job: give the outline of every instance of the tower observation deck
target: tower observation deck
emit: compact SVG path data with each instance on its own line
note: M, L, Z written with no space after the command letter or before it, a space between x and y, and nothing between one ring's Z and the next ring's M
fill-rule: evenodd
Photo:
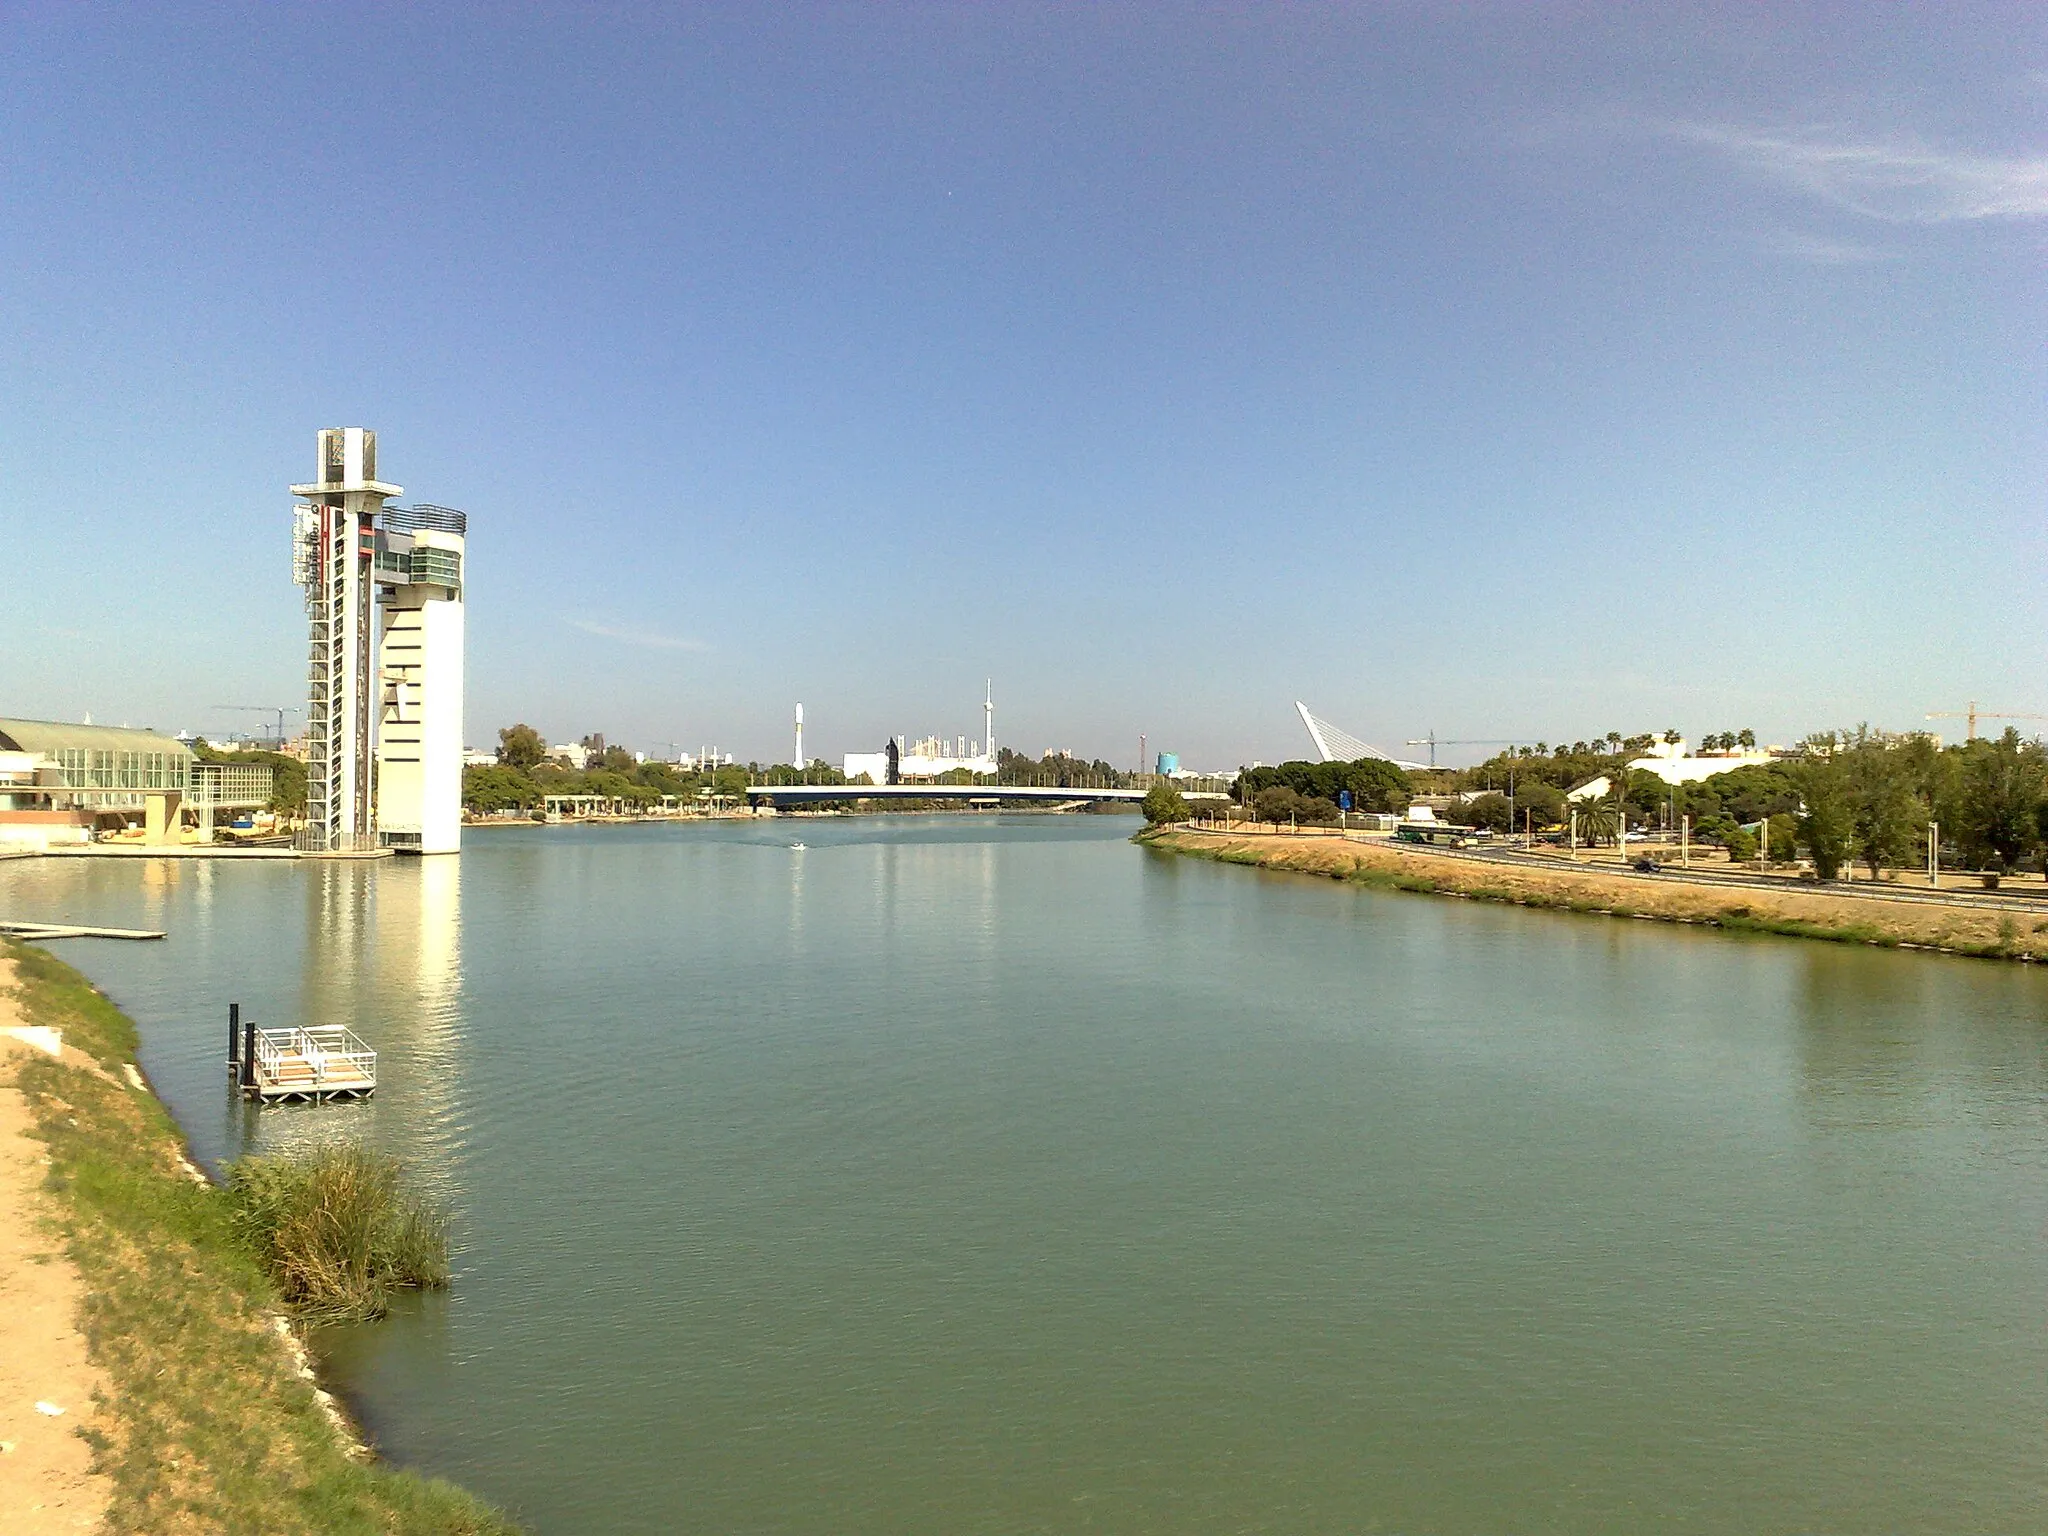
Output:
M309 631L307 817L298 845L311 852L353 852L388 846L415 853L459 850L463 688L463 562L466 540L466 514L438 506L386 507L402 488L377 479L376 433L352 426L318 432L318 479L294 486L294 579L305 589Z

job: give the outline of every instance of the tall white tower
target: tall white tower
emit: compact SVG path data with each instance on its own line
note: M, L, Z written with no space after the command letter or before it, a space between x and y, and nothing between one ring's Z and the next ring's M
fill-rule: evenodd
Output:
M985 680L985 728L983 752L993 765L996 759L996 745L993 727L992 680Z
M370 844L372 815L371 740L372 558L375 520L387 498L401 494L401 487L377 481L375 432L352 427L319 431L316 481L290 487L293 495L304 499L295 510L294 577L305 589L309 628L307 822L301 845L315 852L353 851Z
M803 728L804 720L802 703L798 702L795 707L794 733L795 737L793 764L800 770L806 766L803 745Z
M374 576L381 593L382 620L379 656L378 831L382 845L415 854L452 853L460 851L464 689L464 613L463 596L466 514L452 509L423 504L383 510L374 556Z

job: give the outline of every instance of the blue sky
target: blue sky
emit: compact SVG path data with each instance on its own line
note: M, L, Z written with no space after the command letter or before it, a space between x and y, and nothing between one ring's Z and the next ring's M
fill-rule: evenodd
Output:
M219 730L256 721L209 707L303 699L303 617L289 577L289 482L307 478L319 426L374 426L387 480L471 513L469 739L487 745L501 724L775 756L801 699L814 752L873 749L888 732L979 734L982 678L994 676L1003 742L1135 761L1139 731L1194 766L1302 755L1295 697L1370 741L1756 727L1769 740L1863 719L1903 728L1963 701L2045 712L2043 246L2048 220L2048 8L2012 7L961 6L5 8L0 28L0 713Z

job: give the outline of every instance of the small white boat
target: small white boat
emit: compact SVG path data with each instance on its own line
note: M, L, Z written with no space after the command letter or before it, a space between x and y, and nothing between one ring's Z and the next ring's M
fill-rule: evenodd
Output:
M806 846L803 842L799 841L788 845L791 851L807 851Z

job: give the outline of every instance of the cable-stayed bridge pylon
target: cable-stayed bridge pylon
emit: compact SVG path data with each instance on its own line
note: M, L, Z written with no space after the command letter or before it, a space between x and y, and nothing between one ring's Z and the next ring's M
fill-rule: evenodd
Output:
M1342 761L1349 762L1365 758L1384 760L1404 769L1420 769L1427 765L1402 760L1375 747L1336 725L1313 714L1304 702L1297 700L1295 706L1322 762Z

